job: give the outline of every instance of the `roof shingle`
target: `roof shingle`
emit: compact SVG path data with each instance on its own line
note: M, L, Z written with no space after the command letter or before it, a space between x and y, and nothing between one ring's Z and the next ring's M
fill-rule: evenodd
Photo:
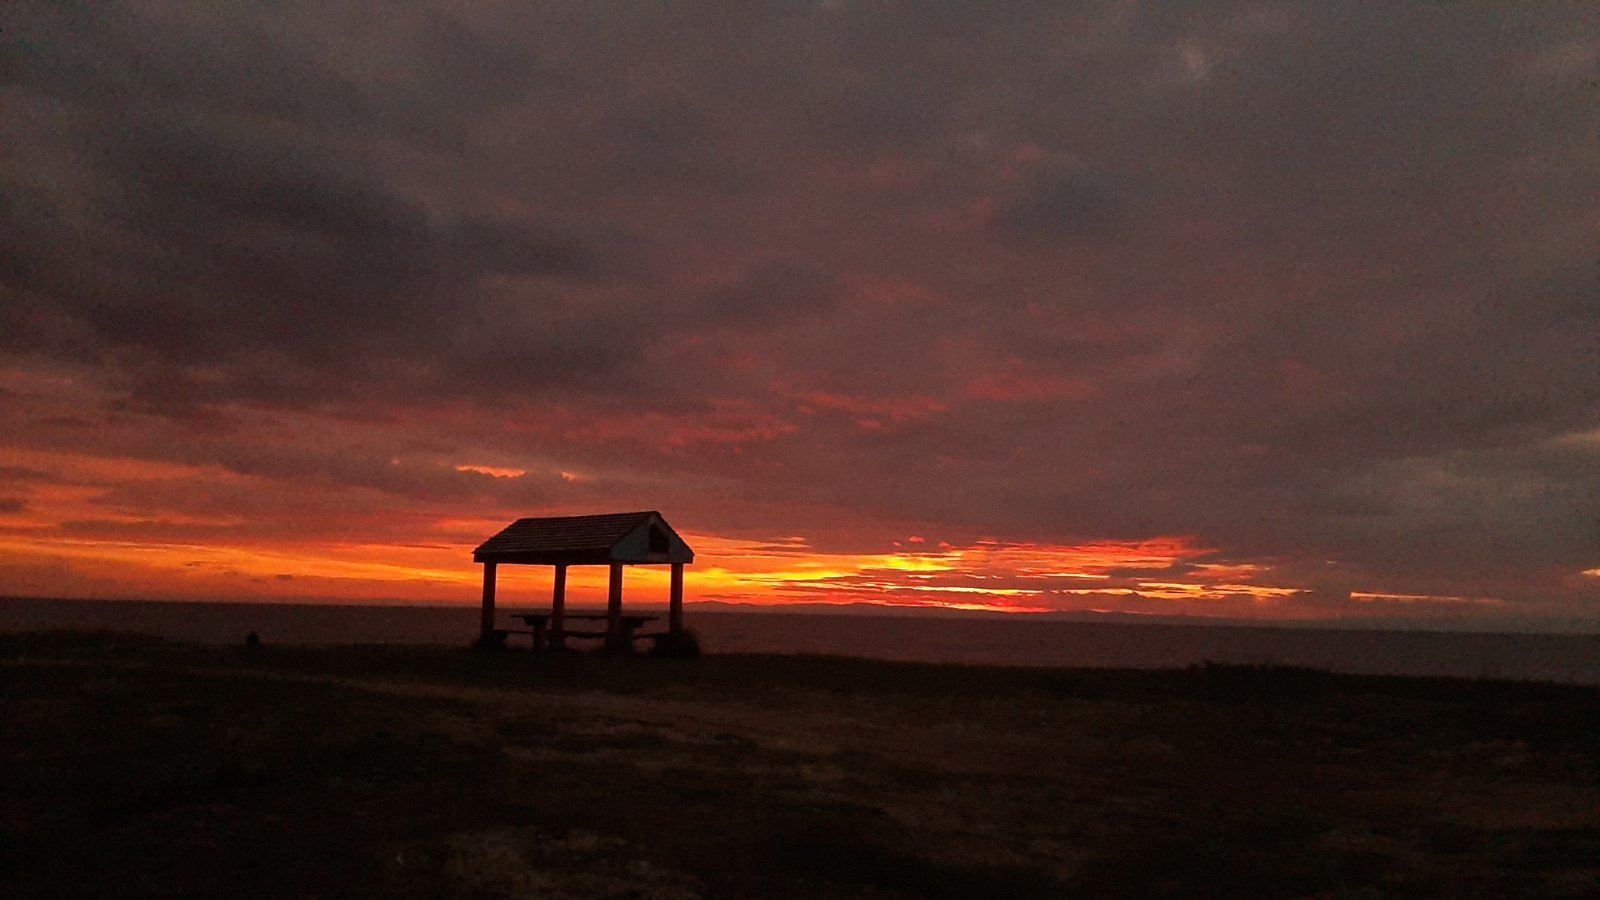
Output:
M478 546L474 552L474 560L481 562L517 562L535 564L597 564L609 562L659 562L668 560L655 555L621 558L614 552L618 544L635 532L645 521L654 519L692 561L692 552L655 511L634 512L573 516L524 518L514 522Z

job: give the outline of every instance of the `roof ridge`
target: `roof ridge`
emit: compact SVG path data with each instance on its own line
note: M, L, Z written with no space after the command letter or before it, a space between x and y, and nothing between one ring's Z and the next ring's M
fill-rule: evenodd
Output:
M569 519L587 519L610 518L627 516L660 515L659 510L639 510L633 511L602 513L545 516L528 516L520 517L515 521L544 520Z
M480 544L474 552L474 557L484 562L494 557L519 557L518 561L570 559L581 564L614 559L615 548L647 523L658 520L670 533L672 528L658 510L635 511L556 516L535 516L519 518ZM639 561L660 561L642 555ZM625 557L631 558L635 551L629 550ZM662 552L651 549L650 556Z

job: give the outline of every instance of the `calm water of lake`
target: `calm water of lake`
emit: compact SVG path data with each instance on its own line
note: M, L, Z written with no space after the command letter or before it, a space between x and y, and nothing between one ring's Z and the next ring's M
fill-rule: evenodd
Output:
M1600 684L1600 635L1510 634L1076 622L1032 619L753 613L698 611L691 605L686 611L687 624L699 633L704 650L713 653L814 653L926 662L1062 667L1181 667L1204 661L1301 665L1351 673L1504 677ZM269 644L324 644L367 643L467 645L476 634L478 607L352 606L0 599L0 632L54 629L110 629L205 643L237 643L254 630Z

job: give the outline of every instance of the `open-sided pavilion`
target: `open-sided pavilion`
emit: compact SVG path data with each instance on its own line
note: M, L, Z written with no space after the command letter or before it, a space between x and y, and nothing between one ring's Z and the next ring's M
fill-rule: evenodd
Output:
M694 552L657 511L592 515L528 518L515 521L474 549L473 561L484 564L480 644L488 645L496 640L495 601L497 567L502 564L553 566L554 574L549 634L558 647L566 633L565 589L568 566L580 565L609 565L608 602L606 612L606 646L615 650L628 642L622 611L622 574L624 565L666 564L671 566L668 631L674 638L682 633L683 567L693 562Z

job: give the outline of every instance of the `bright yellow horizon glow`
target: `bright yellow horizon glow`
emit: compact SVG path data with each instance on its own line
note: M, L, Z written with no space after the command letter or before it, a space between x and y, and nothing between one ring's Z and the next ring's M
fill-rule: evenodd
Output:
M708 534L685 534L703 562L690 569L690 598L762 605L859 603L1012 612L1038 612L1059 608L1059 599L1075 595L1128 596L1135 590L1112 583L1111 569L1166 565L1207 551L1177 537L1124 543L1102 541L1070 546L981 540L965 547L943 546L892 553L818 552L801 536L756 541ZM0 554L74 572L99 596L210 598L250 597L476 603L480 573L469 557L477 536L493 533L503 522L453 517L430 520L418 540L406 543L301 541L277 539L225 543L64 535L50 528L0 529ZM1294 589L1234 584L1214 585L1140 582L1137 594L1178 600L1288 596ZM502 566L501 583L519 602L546 603L549 575L544 567ZM627 577L632 601L650 604L664 601L668 574L665 567L632 566ZM607 572L603 566L572 568L568 585L579 603L603 598ZM166 526L203 521L182 516L160 523ZM128 525L150 524L129 518Z
M216 467L31 451L7 451L6 465L71 475L31 487L22 508L0 514L0 559L7 593L161 599L253 599L283 601L477 603L480 571L470 560L471 547L506 524L503 517L404 508L380 515L312 497L296 513L321 527L312 535L273 519L258 521L235 513L233 505L200 502L142 506L133 487L150 485L149 497L180 496L191 483L228 494L259 487L253 478ZM700 561L689 570L688 599L760 605L854 603L999 612L1078 611L1105 608L1152 614L1164 611L1271 617L1302 590L1271 582L1271 568L1257 563L1217 560L1215 551L1186 536L1057 544L981 538L952 544L921 528L914 534L872 538L873 549L818 550L804 534L757 537L685 532ZM502 595L512 604L548 602L550 572L542 567L501 567ZM627 576L629 603L663 604L669 576L665 567L635 566ZM1356 603L1439 603L1460 606L1493 606L1501 601L1484 598L1356 592ZM577 604L604 602L605 567L575 567L568 584ZM519 477L522 469L462 463L451 468L496 478ZM103 499L114 489L136 499L111 503ZM359 540L329 538L329 534L361 535Z
M1469 597L1441 595L1390 593L1384 592L1351 592L1350 600L1361 603L1438 604L1476 606L1504 606L1503 601L1492 597Z

